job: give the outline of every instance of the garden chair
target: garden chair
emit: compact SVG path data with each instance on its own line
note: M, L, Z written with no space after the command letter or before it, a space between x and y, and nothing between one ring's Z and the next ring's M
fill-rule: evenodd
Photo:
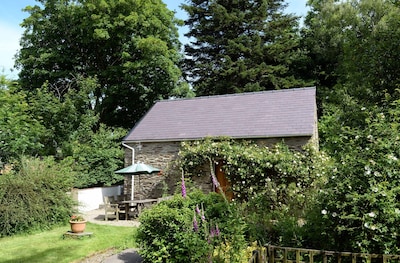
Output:
M104 201L105 217L105 221L108 221L109 217L115 217L118 222L119 219L119 215L120 211L118 203L115 202L113 196L104 196Z

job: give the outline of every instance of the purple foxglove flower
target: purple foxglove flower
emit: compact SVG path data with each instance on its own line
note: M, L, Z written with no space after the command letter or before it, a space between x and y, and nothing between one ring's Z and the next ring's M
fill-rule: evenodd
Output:
M202 206L201 211L201 218L204 223L206 220L204 212L204 208L202 203L201 205ZM199 212L200 214L200 209Z
M181 187L182 195L183 198L186 198L186 189L185 185L184 176L182 172L182 183Z
M215 235L216 237L215 228L210 228L209 238L210 236L210 238L214 238Z
M196 210L195 210L198 215L200 215L200 210L198 205L196 205Z
M215 234L217 236L221 235L220 234L220 231L218 226L216 223Z
M194 232L198 232L199 229L197 220L195 215L194 214L193 221L193 228Z
M220 187L220 184L215 176L212 174L211 176L213 184L216 188Z

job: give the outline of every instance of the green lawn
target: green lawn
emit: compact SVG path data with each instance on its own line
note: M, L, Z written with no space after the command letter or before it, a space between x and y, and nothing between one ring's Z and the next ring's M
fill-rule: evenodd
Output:
M87 223L86 232L93 232L93 236L76 239L68 237L63 238L63 234L70 229L69 225L58 227L52 230L28 235L19 235L11 237L0 238L0 263L31 262L49 263L60 262L69 263L86 257L100 251L103 251L109 248L116 248L121 250L127 248L131 248L136 246L134 239L137 227L120 227Z

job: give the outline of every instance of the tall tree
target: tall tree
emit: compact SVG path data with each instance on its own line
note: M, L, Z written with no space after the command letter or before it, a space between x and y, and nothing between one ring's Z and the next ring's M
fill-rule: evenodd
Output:
M291 66L294 61L299 58L300 54L298 47L299 36L297 32L298 22L295 16L283 13L285 5L282 0L249 0L245 1L231 0L191 0L182 6L189 16L185 23L189 28L189 32L185 35L190 38L190 43L185 46L186 59L184 68L187 75L187 79L191 81L197 95L224 94L251 91L267 90L302 86L303 82L296 78Z
M167 98L172 92L175 96L181 73L177 65L180 58L178 35L176 26L179 21L174 18L174 13L160 0L48 0L37 0L41 5L29 6L25 9L31 15L21 23L25 30L21 40L21 49L17 55L16 65L20 68L20 78L22 89L35 90L46 82L60 98L71 88L78 88L70 83L74 75L82 75L86 77L97 77L100 85L95 91L95 111L100 114L100 121L109 125L131 127L157 99Z
M320 0L310 0L309 4L311 9L305 21L306 26L303 32L303 39L313 63L312 67L309 71L314 73L315 78L318 79L318 84L332 90L337 83L345 84L336 87L344 87L353 96L366 102L379 102L386 91L392 94L398 86L400 79L400 46L396 43L400 42L400 8L398 1L380 0L349 0L345 1L331 0L324 1Z

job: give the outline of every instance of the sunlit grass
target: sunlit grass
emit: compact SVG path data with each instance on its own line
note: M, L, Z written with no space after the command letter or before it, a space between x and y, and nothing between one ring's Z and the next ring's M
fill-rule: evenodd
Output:
M22 262L36 262L47 263L61 262L69 263L86 257L100 251L104 251L110 248L115 248L121 250L127 248L131 248L136 246L134 239L137 227L123 227L93 224L87 223L86 231L94 234L90 237L83 237L79 238L63 237L63 234L69 230L69 225L58 227L52 230L28 235L20 235L12 237L0 238L0 262Z

